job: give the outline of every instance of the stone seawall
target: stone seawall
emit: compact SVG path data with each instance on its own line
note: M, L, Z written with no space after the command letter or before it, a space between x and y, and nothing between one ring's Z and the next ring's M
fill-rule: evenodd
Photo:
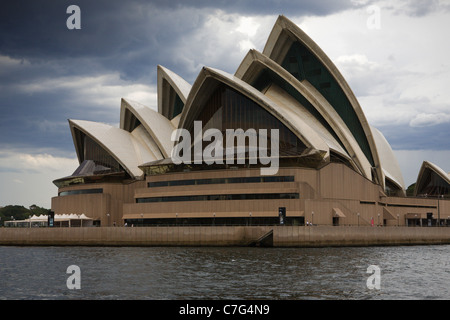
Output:
M300 226L178 226L176 227L113 227L59 228L0 228L0 245L10 245L27 246L36 245L43 246L47 245L60 246L259 246L292 247L354 246L399 245L450 244L450 228L444 227L432 227L428 228L412 227L350 227L316 226L312 227Z
M299 227L293 227L287 226L274 228L274 246L285 247L291 247L300 246L304 247L313 246L363 246L386 245L410 245L433 244L450 244L450 228L445 227L439 228L399 227L367 227L343 226L335 227L331 226Z

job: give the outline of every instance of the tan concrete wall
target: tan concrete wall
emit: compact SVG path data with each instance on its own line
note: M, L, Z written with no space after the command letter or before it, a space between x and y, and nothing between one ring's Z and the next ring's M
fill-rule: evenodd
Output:
M252 217L278 217L278 207L286 207L288 216L303 216L302 202L297 199L293 200L283 200L247 200L229 201L231 200L172 202L146 203L124 203L123 208L123 214L126 219L153 218L173 218L194 217L199 218L214 217L249 217L251 212ZM245 183L184 186L158 187L149 188L146 186L136 189L134 198L147 197L190 195L227 194L262 193L299 193L301 197L314 197L314 190L310 184L316 185L316 170L310 169L301 170L290 168L280 168L278 175L295 176L296 182L272 183ZM158 176L147 176L145 181L162 181L235 177L250 177L255 176L260 177L260 169L249 169L244 171L238 170L203 171L180 173L174 173Z
M52 210L57 214L72 214L70 213L81 214L83 213L87 216L96 220L100 220L102 226L112 226L115 221L117 225L122 225L123 221L123 203L134 202L134 193L136 188L141 188L145 185L145 181L136 181L128 184L122 183L104 183L92 184L76 185L59 189L59 192L71 190L79 190L103 188L103 194L86 194L59 196L52 198Z
M102 227L80 228L4 228L0 229L0 245L80 245L103 246L113 246L117 245L124 246L228 246L245 245L251 240L249 237L259 238L265 231L264 227L256 227L249 229L243 226L227 227L191 227Z
M311 222L315 225L332 225L333 221L333 208L339 208L345 216L344 218L339 218L339 226L351 225L358 226L370 226L372 216L374 219L374 223L377 224L377 213L381 210L379 206L375 201L374 204L361 204L359 200L323 199L312 199L308 200L305 200L305 221ZM312 216L314 211L314 217ZM357 217L359 212L359 218Z
M105 214L110 211L110 195L103 193L101 194L87 194L71 195L56 197L52 197L52 210L57 214L84 214L89 217L95 220L100 220L107 215Z
M320 188L319 193L321 198L343 199L356 200L368 200L373 201L379 198L379 193L380 187L369 180L365 178L346 166L342 164L331 163L316 172L318 173L320 182Z
M231 201L227 200L207 201L200 202L198 201L154 203L124 204L124 216L128 219L137 219L141 218L140 212L144 218L182 218L186 217L197 218L213 218L214 214L216 218L223 217L249 217L251 212L252 217L278 217L278 207L286 207L287 216L302 216L301 203L298 199L292 199L290 200L247 200Z
M433 214L433 218L450 219L450 200L418 198L386 197L379 186L342 164L331 163L319 170L306 168L280 168L278 175L295 176L295 182L273 183L246 183L159 187L147 188L147 182L154 181L260 176L260 169L218 170L207 170L147 176L145 181L140 181L129 184L113 183L106 183L79 185L62 188L58 191L94 188L103 188L103 194L72 195L52 198L52 209L57 213L84 213L89 217L100 219L102 226L111 226L115 220L118 225L122 225L124 219L159 218L181 218L185 217L200 218L214 217L249 217L251 212L251 217L278 217L278 207L286 207L287 216L304 216L306 221L313 222L317 225L333 225L333 208L339 208L344 214L346 218L339 218L339 226L369 226L372 217L375 225L404 226L406 221L405 216L417 215L425 219L429 211ZM300 199L278 200L244 200L167 202L151 203L136 203L137 197L218 194L268 193L299 193ZM391 214L385 214L384 206Z
M274 228L274 246L282 247L297 246L315 246L319 247L326 246L362 246L385 245L409 245L432 244L450 244L450 227L444 227L439 228L435 227L367 227L347 226L341 227L326 226L306 227L284 226Z
M384 201L387 205L387 207L394 216L399 215L399 225L405 225L405 217L416 215L420 218L425 219L427 218L427 213L432 213L434 219L438 219L439 215L442 220L449 219L450 213L450 201L446 200L439 200L439 207L438 204L438 200L434 198L416 198L410 197L406 198L402 197L386 197ZM396 225L396 220L387 221L387 225Z
M134 227L66 228L0 228L0 245L68 245L111 246L245 246L273 230L273 246L278 247L366 246L375 245L450 244L450 227L439 228L435 227L358 227L352 226L344 227L322 226L311 227L303 226L230 226L202 227Z
M440 219L446 219L450 220L450 202L447 197L447 200L439 200L438 212L439 212Z

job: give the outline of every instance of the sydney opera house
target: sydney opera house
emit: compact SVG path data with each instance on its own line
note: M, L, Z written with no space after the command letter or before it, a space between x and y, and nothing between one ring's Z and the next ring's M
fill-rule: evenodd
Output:
M420 226L450 225L449 174L426 160L419 172L413 195L407 195L401 170L391 147L381 132L369 124L351 88L333 63L309 36L284 16L279 16L261 53L251 49L233 74L204 66L192 85L173 72L161 66L157 68L158 107L156 111L137 102L122 99L120 109L120 127L82 120L68 120L80 166L71 175L53 181L58 188L58 195L52 198L52 210L57 214L84 214L100 226L125 225L267 225L274 224L301 225ZM266 161L252 161L255 154L250 147L250 130L265 134L259 139L265 141L264 152L269 157L277 150L276 170L268 174L261 170L273 164ZM196 147L194 142L209 129L215 129L215 139L220 139L225 151L214 153L215 162L196 161L196 152L206 151L208 144L202 139ZM183 156L192 161L174 161L174 147L182 140L173 133L188 132L194 141L183 141L193 148L183 149ZM231 139L243 138L245 149L238 152L227 135L230 129L241 132Z

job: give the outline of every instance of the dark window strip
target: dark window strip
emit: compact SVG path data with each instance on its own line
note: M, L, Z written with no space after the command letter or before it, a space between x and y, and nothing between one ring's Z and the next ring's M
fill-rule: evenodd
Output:
M136 203L162 202L167 202L190 201L201 201L224 200L246 200L269 199L299 199L299 193L273 193L267 194L231 194L209 195L201 195L179 196L172 196L152 197L140 198L136 199Z
M95 189L87 189L75 190L63 191L59 193L59 196L75 195L80 194L92 194L103 193L103 189L102 188L99 188Z
M224 178L202 179L176 180L170 181L163 181L149 182L147 187L158 187L173 186L192 185L215 184L240 183L249 183L272 182L294 182L294 176L269 176L265 177L246 177Z

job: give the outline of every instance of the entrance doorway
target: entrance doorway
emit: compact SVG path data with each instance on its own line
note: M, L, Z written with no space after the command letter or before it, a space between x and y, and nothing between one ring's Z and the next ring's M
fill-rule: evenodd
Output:
M332 220L333 226L338 226L339 224L339 217L332 217Z

